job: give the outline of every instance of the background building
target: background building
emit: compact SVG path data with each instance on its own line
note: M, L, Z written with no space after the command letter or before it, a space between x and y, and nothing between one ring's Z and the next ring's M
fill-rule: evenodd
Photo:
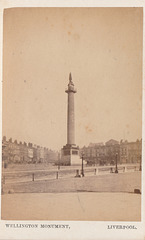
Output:
M137 139L135 142L128 142L127 140L118 142L118 141L112 139L104 143L90 143L89 146L81 148L79 153L81 158L82 152L88 165L106 165L115 164L116 156L117 153L118 163L122 164L129 163L140 163L142 154L142 139L140 140ZM48 163L53 164L57 163L59 158L60 152L49 149L45 147L41 147L30 143L27 144L26 142L22 143L21 140L18 144L17 140L13 141L11 137L7 142L5 135L2 141L2 158L6 164L11 163Z
M88 147L84 146L84 147L80 149L80 154L81 156L83 152L84 158L87 162L88 165L106 165L115 164L116 158L116 153L117 155L118 163L122 164L125 163L139 163L141 159L142 151L142 140L138 140L135 142L128 142L127 140L125 141L122 140L119 142L115 140L111 139L104 144L102 143L90 143Z
M2 159L4 160L5 164L12 163L49 163L54 164L58 159L58 152L47 148L34 145L32 143L28 143L28 145L25 141L23 144L20 140L19 144L16 139L13 143L12 138L11 138L7 141L5 136L4 135L2 142Z

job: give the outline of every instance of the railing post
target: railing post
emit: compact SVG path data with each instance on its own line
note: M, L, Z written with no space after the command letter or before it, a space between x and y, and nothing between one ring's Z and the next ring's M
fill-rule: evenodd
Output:
M78 168L76 171L76 176L74 177L80 177Z
M136 165L134 168L134 171L136 171Z
M32 181L34 181L34 172L32 175Z
M56 173L56 179L58 179L58 170Z
M113 168L111 166L110 171L110 173L113 173Z

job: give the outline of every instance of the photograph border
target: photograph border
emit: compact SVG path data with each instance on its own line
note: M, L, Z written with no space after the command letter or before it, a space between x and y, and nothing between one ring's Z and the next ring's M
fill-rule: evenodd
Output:
M14 221L0 220L0 239L56 239L54 240L61 239L81 239L85 240L102 239L114 239L119 240L124 239L145 240L145 197L145 180L144 171L145 165L144 161L145 151L145 128L144 124L145 118L145 114L144 110L145 106L145 72L144 68L145 64L144 44L145 36L145 19L144 15L145 9L145 0L142 1L138 0L125 1L119 0L114 1L108 0L103 1L99 0L95 0L91 1L87 0L73 0L69 1L65 0L54 0L49 1L39 0L8 0L0 2L0 44L1 51L0 52L0 56L1 64L3 61L3 15L4 9L8 8L17 7L142 7L143 9L143 71L142 94L142 172L141 205L141 222L123 222L113 221L109 222L105 221L100 222L98 221ZM0 156L2 156L2 86L3 66L4 65L0 64L0 78L1 82L0 87L0 114L1 118L0 133L0 142L1 146L0 151ZM17 227L11 228L7 228L5 224L38 224L39 228L21 228ZM40 228L41 224L50 224L54 225L57 224L61 224L68 225L67 229L49 228ZM108 229L108 225L116 225L131 226L135 225L136 229ZM0 166L0 173L2 170L2 163ZM0 197L0 207L1 205L1 195ZM1 181L0 183L0 189L1 187Z

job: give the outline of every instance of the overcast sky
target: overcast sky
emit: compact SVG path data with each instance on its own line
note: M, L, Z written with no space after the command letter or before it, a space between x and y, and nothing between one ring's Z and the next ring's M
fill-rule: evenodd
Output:
M68 83L69 73L72 72L72 79L77 89L75 96L75 128L76 144L81 147L87 145L91 142L105 142L112 138L117 140L124 139L131 141L141 138L142 98L142 8L13 8L4 11L4 49L3 54L4 58L3 65L3 134L14 140L30 142L54 149L59 149L66 144L67 136L67 96L65 89Z

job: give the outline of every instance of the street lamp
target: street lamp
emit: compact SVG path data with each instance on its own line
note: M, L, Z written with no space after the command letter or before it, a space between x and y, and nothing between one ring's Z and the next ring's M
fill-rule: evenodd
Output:
M60 155L60 151L58 154L58 164L57 162L58 166L58 170L60 170L60 157L61 159Z
M116 164L115 173L118 173L118 168L117 164L118 158L118 153L116 153Z
M60 158L58 156L58 170L60 170Z
M82 152L82 165L81 174L83 178L84 176L84 171L83 160L84 154Z
M139 171L142 171L142 166L141 162L142 158L141 160L141 154L140 157L140 164Z
M60 160L58 158L58 171L60 168Z

